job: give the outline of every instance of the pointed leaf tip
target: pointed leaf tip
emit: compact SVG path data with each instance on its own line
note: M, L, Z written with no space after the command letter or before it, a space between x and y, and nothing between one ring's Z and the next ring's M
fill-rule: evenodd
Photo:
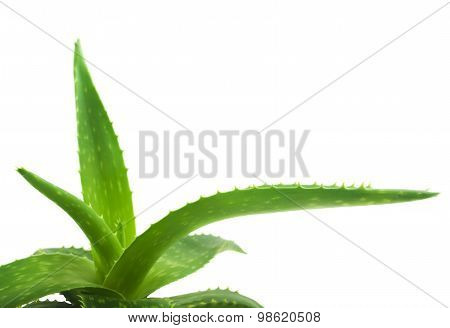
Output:
M249 188L214 195L189 204L184 207L172 212L141 234L125 251L108 275L105 281L106 285L121 291L127 295L134 296L136 291L148 272L165 251L169 247L182 237L201 227L214 222L233 217L274 212L352 206L378 205L414 201L432 197L437 194L425 191L405 190L346 188L329 188L321 187L317 185L304 185L302 189L294 185L286 185L267 188ZM134 268L135 258L140 258L139 269Z
M139 290L139 298L148 296L149 294L166 285L191 274L204 266L208 263L217 255L222 252L229 251L245 253L236 243L215 236L203 235L194 235L188 236L180 240L169 248L157 262L153 268L148 274Z
M92 206L96 213L100 215L115 234L123 246L127 247L134 239L136 235L132 199L131 193L122 152L117 137L110 120L94 84L83 56L79 42L75 45L74 68L75 92L79 156L81 181L84 201Z
M80 39L77 39L74 44L74 49L75 53L77 53L81 55L82 50L81 47Z
M29 182L32 186L45 196L56 204L68 214L79 226L89 240L98 257L96 264L100 272L104 274L108 271L122 253L122 248L118 240L114 235L111 230L101 218L97 214L93 209L73 195L47 181L33 173L22 168L18 170L25 180Z

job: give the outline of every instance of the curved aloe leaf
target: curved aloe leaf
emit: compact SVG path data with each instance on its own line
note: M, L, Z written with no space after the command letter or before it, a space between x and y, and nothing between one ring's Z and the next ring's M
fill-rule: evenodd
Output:
M60 293L66 298L66 301L70 302L74 306L78 307L82 307L82 303L83 297L94 295L98 297L114 298L115 299L123 300L123 296L114 291L103 288L97 287L86 287L84 288L79 288L67 290Z
M421 191L397 190L378 190L364 187L352 188L330 186L326 187L314 185L307 186L293 185L265 186L255 187L223 193L200 199L168 214L165 218L154 224L134 241L124 252L106 278L105 285L120 292L127 298L136 298L139 286L149 271L168 247L191 232L201 227L214 222L233 217L254 214L284 211L333 207L384 204L416 200L428 198L436 195L436 193Z
M87 258L87 259L92 260L93 260L91 252L82 248L68 247L70 248L61 247L63 248L50 248L40 249L33 254L34 255L49 254L55 254L53 253L62 254L69 254Z
M238 293L227 290L215 289L217 290L211 290L182 295L169 298L173 307L178 308L261 308L262 306L255 301Z
M122 252L122 247L117 239L103 220L96 214L94 210L76 197L60 188L50 183L36 175L24 169L18 169L19 173L34 187L48 198L54 202L72 217L85 234L91 243L97 268L102 275L108 272L111 267L119 257Z
M47 295L74 288L91 287L101 287L93 262L87 259L77 256L69 254L40 254L16 261L0 267L0 307L16 307L30 302Z
M75 308L76 306L66 302L50 301L35 301L24 306L24 308Z
M238 293L227 290L217 289L165 298L152 298L133 300L123 300L91 295L82 297L82 306L96 308L261 308L262 306L255 301Z
M244 251L234 242L210 235L195 235L188 236L178 241L173 245L160 257L146 277L139 290L138 298L145 297L163 286L180 279L195 272L205 265L218 254L225 251L234 251L244 253Z
M132 202L132 198L122 153L114 130L94 85L84 60L79 42L75 46L74 69L76 107L77 111L77 122L79 153L80 173L84 200L100 215L104 218L111 230L115 232L122 245L126 247L135 239L135 226Z

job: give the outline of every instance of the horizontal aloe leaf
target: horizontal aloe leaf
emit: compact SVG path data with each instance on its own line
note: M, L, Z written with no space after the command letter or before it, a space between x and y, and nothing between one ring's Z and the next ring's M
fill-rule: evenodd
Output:
M79 42L75 46L74 69L75 89L80 170L80 174L84 199L107 223L111 230L115 232L122 245L126 247L135 239L135 226L132 202L132 198L122 153L114 130L94 85L84 60Z
M82 303L83 297L87 297L93 295L98 297L102 297L118 299L123 299L122 295L119 294L114 291L103 288L95 287L88 287L84 288L79 288L67 290L60 293L66 298L66 301L70 302L73 306L82 307Z
M177 296L170 298L170 300L174 308L261 308L262 306L255 301L238 293L227 290L216 289Z
M218 254L225 251L234 251L244 253L242 249L234 242L210 235L195 235L188 236L178 241L173 245L160 257L146 277L142 285L139 290L139 298L148 296L149 294L165 285L180 279L195 272L205 265Z
M91 287L101 287L93 262L85 258L69 254L58 254L46 254L36 255L10 263L6 265L0 266L0 307L16 307L30 302L47 295L74 288Z
M111 267L119 257L122 252L122 247L117 239L103 220L96 214L94 210L76 197L69 193L34 174L22 168L17 170L30 184L64 210L79 226L91 243L92 248L95 256L97 268L102 275L108 272Z
M82 303L83 307L100 308L261 308L262 306L255 301L236 292L217 289L165 298L152 298L133 300L123 300L91 295L87 297L83 297Z
M314 185L303 186L298 185L265 186L254 187L222 193L218 193L212 196L200 199L168 214L165 218L154 224L134 241L125 251L108 275L105 281L106 286L120 291L128 298L136 298L139 286L149 271L166 250L177 241L197 229L211 223L232 217L273 212L333 207L386 204L410 201L428 198L437 194L424 191L374 189L362 187L356 188L337 187L333 186L326 187Z
M24 306L24 308L75 308L76 306L66 302L50 301L35 301Z
M90 260L93 260L91 252L82 248L68 247L70 248L61 247L63 248L50 248L40 249L33 254L34 255L47 254L55 254L53 253L62 254L70 254L82 257L84 257Z
M161 298L153 298L134 300L127 300L96 295L81 295L79 298L79 303L80 307L87 308L169 308L173 307L169 299Z

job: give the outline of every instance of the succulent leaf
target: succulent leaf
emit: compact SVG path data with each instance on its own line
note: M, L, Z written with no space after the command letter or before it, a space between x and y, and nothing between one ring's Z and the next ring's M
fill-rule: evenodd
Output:
M77 307L82 307L82 301L84 296L97 295L95 296L104 297L118 299L123 300L123 296L114 291L103 288L97 287L88 287L84 288L79 288L67 290L60 293L65 297L68 302Z
M104 221L97 215L93 209L73 195L54 185L34 174L24 169L18 169L18 171L30 184L60 207L70 216L71 216L88 238L95 253L93 253L97 268L101 274L106 274L119 257L123 250L119 242Z
M77 122L79 153L80 172L84 201L92 207L107 223L111 230L115 232L119 240L124 247L128 246L135 238L135 223L132 202L132 198L122 153L115 132L95 87L83 57L80 44L78 41L75 45L74 70L76 106L77 112Z
M82 257L84 257L90 260L93 260L91 252L82 248L68 247L70 248L61 247L63 248L50 248L40 249L36 251L33 255L50 254L55 254L53 253L62 254L70 254Z
M102 308L261 308L262 306L255 301L236 292L225 290L216 289L171 297L165 298L152 298L132 300L123 300L91 295L84 297L82 302L83 307Z
M209 197L203 197L198 200L170 213L164 218L154 224L136 239L125 251L106 277L105 285L120 292L127 298L136 298L139 286L149 271L167 248L196 229L211 223L232 217L263 213L332 207L374 205L411 201L428 198L437 194L425 191L373 189L362 187L356 188L310 185L285 185L269 186L265 185L216 194Z
M30 257L18 260L0 267L0 307L16 307L38 299L47 295L74 288L91 287L101 287L99 278L96 272L93 262L85 258L69 254L58 254L48 254L34 255Z
M216 289L177 296L170 298L173 307L178 308L262 308L260 304L253 300L236 292L233 292L229 290Z
M79 298L79 306L85 308L173 308L172 304L169 299L163 298L151 298L135 300L127 300L96 295L81 295Z
M139 293L138 297L145 297L154 291L166 285L193 273L203 267L213 258L218 254L225 251L234 251L244 253L244 251L234 242L210 235L193 235L183 238L167 249L167 250L158 260L150 271L139 289Z
M67 302L49 301L35 301L33 302L28 304L22 307L27 308L73 308L77 307Z

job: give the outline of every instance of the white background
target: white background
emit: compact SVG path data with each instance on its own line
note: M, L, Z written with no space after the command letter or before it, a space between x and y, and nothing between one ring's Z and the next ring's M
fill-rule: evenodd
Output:
M69 47L80 37L86 58L194 131L205 129L261 129L388 42L446 3L442 1L260 1L38 1L4 1ZM320 182L372 182L373 187L425 189L442 192L437 198L408 204L313 211L317 216L444 304L450 305L449 265L450 147L449 112L450 60L450 5L396 41L272 127L276 129L312 130L303 154L312 179ZM261 302L267 309L314 310L329 316L325 325L369 326L374 325L444 326L449 310L305 213L295 212L232 219L201 229L239 243L249 254L224 253L196 274L157 291L157 295L167 296L218 287L230 287ZM0 4L0 163L1 199L0 264L27 256L39 248L65 246L89 246L81 233L68 216L25 183L14 170L22 165L74 193L80 195L72 71L72 53ZM176 130L180 127L94 68L90 70L125 151L125 155L137 213L184 182L176 178L138 179L138 130ZM139 233L172 209L215 191L259 182L237 176L233 178L195 179L140 216L137 223Z

